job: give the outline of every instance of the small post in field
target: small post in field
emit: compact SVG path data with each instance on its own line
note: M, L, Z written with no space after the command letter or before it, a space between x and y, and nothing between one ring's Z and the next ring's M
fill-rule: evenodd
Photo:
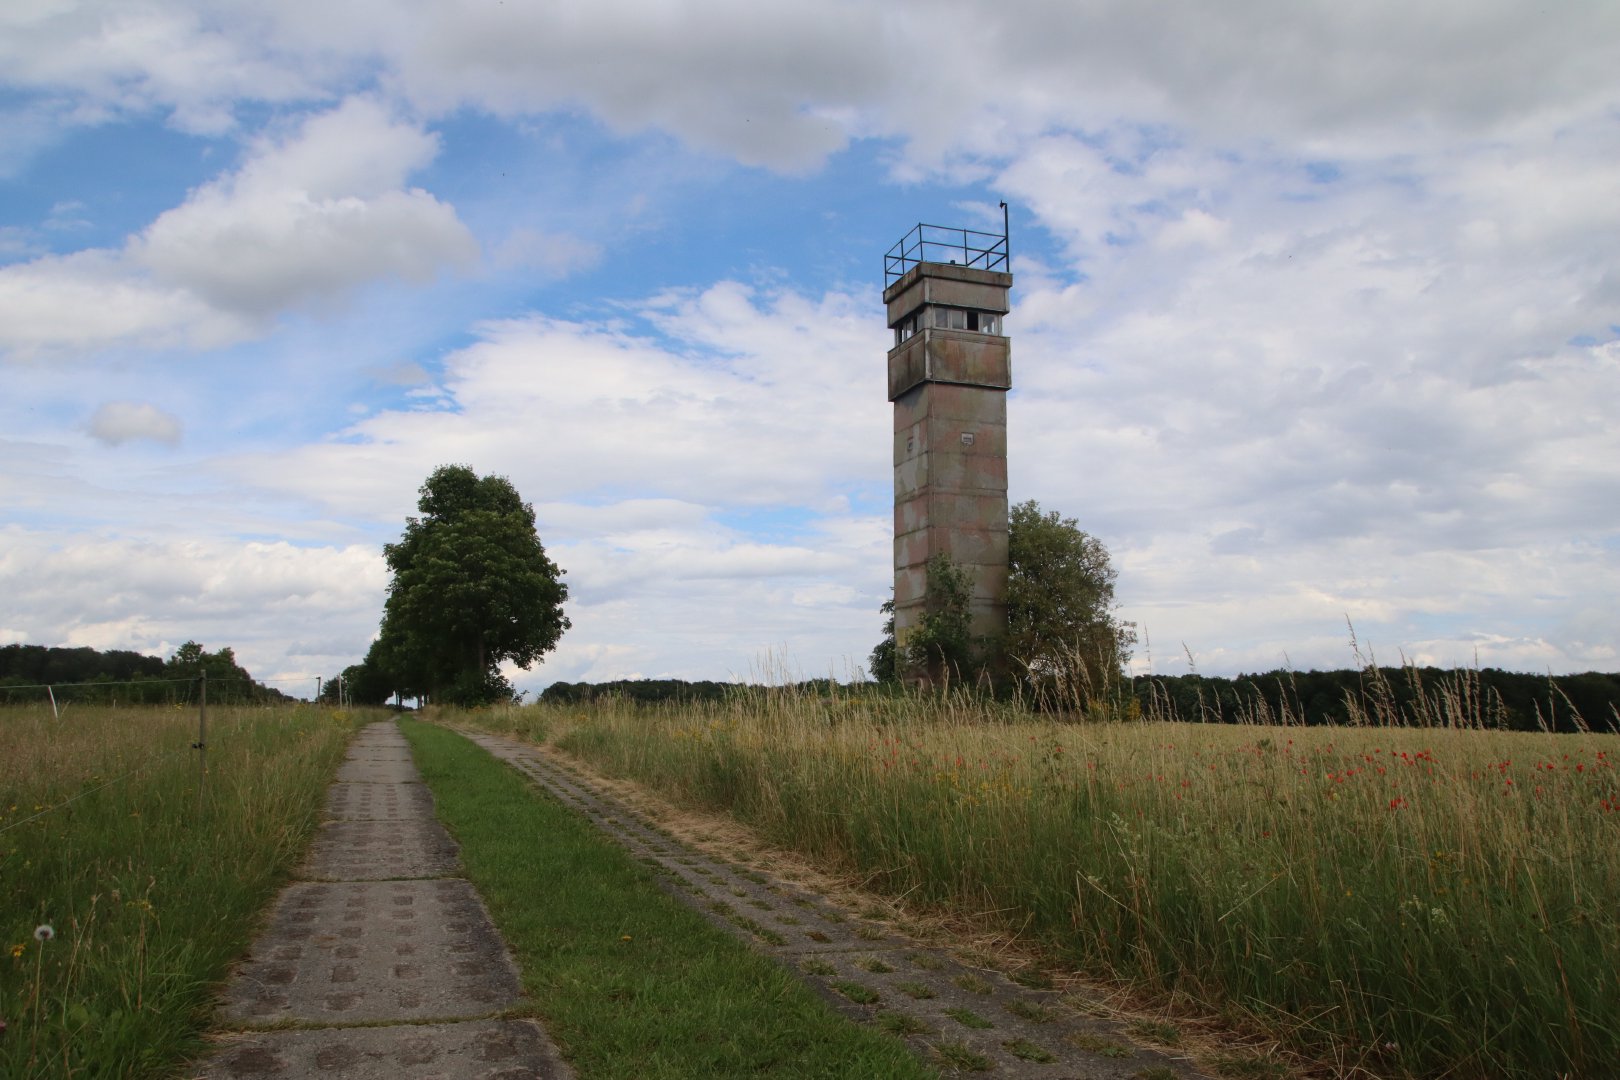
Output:
M47 684L46 687L52 708L53 712L53 720L59 720L59 713L56 701L55 701L53 688Z
M207 682L206 669L199 677L199 704L198 737L195 747L199 753L198 796L199 812L203 806L204 789L206 773L206 734Z

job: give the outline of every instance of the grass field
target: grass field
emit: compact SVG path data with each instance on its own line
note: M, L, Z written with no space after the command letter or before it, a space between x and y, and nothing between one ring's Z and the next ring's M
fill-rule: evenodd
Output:
M199 803L196 709L73 707L56 720L48 707L0 708L0 967L0 1074L7 1077L168 1076L197 1048L209 1021L210 989L248 942L260 911L300 857L320 818L324 792L358 721L325 709L210 708L205 793Z
M1431 728L1314 728L1147 723L1055 724L992 705L846 700L780 693L711 706L534 708L482 714L482 724L551 742L607 774L632 779L690 806L727 812L777 843L921 906L960 914L1021 937L1064 966L1269 1032L1289 1048L1346 1076L1604 1076L1620 1058L1620 739Z

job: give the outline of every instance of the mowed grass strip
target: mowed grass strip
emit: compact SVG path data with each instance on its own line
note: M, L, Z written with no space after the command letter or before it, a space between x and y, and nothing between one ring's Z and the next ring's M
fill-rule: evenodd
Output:
M206 793L199 806L196 708L74 706L58 718L36 706L0 708L0 917L0 1077L172 1076L186 1059L201 1054L212 1009L212 988L246 947L261 913L294 868L321 819L326 789L362 716L312 708L216 707L209 710Z
M938 1075L894 1038L848 1021L778 963L753 952L659 889L654 874L594 828L460 735L420 721L401 723L416 752L418 766L435 796L439 816L461 844L464 865L514 952L535 1011L582 1079L672 1077L924 1077Z

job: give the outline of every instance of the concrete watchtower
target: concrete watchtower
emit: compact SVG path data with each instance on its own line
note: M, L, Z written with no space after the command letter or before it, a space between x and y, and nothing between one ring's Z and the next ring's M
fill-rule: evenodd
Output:
M919 224L886 255L884 302L895 342L888 354L888 393L894 405L894 626L898 655L928 608L926 564L933 555L944 554L967 572L972 582L971 629L975 637L1001 639L1007 626L1008 536L1006 394L1010 387L1010 343L1002 331L1012 279L1004 202L1002 234ZM901 672L907 679L928 678L929 672Z

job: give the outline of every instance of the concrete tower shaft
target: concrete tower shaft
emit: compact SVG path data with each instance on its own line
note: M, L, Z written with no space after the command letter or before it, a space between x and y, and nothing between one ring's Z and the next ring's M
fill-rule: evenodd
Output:
M1012 279L1011 273L945 262L915 261L883 292L895 343L888 355L888 395L894 406L894 594L896 642L901 652L929 606L926 564L933 555L946 555L968 573L972 585L971 626L974 636L997 640L1005 635L1008 547L1006 394L1011 385L1010 343L1002 331Z

